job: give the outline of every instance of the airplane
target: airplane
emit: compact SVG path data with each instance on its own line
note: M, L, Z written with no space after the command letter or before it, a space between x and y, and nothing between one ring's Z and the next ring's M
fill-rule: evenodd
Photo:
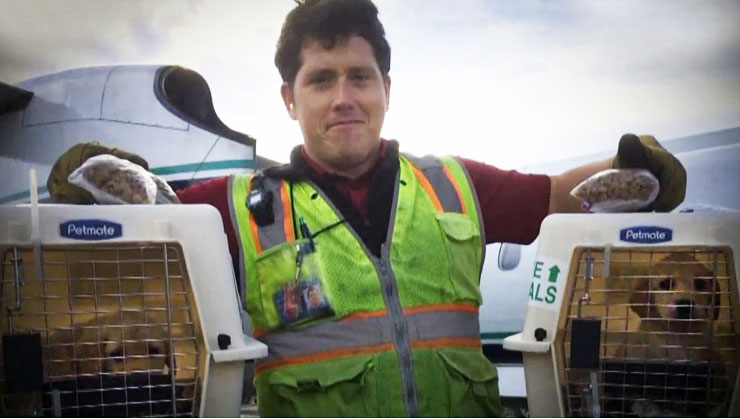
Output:
M94 140L145 156L153 173L162 176L175 190L208 178L230 174L250 172L259 167L277 163L255 155L256 142L251 136L229 129L216 115L207 83L198 73L178 66L127 66L123 65L74 69L32 78L12 86L0 82L0 174L4 182L0 189L0 204L11 204L29 200L27 168L35 167L41 180L45 180L58 156L75 144ZM39 197L49 199L45 186L40 186Z
M162 176L175 189L210 178L230 174L247 173L279 163L257 155L256 141L248 135L231 130L220 121L214 110L207 82L196 72L177 66L144 66L122 65L73 69L26 80L14 86L0 83L0 179L0 204L7 205L28 202L30 194L26 174L31 167L35 167L41 180L46 179L57 157L71 146L82 141L99 140L105 144L146 156L152 172ZM527 303L527 295L537 247L537 241L527 245L496 243L488 245L480 282L483 304L480 308L480 325L484 353L499 365L499 384L502 397L521 402L526 396L520 354L502 349L503 339L522 330ZM663 145L681 160L689 174L685 202L674 211L740 211L740 126L662 141ZM575 166L610 156L606 152L520 167L516 170L526 173L556 174ZM38 192L43 201L49 199L45 186L40 186Z

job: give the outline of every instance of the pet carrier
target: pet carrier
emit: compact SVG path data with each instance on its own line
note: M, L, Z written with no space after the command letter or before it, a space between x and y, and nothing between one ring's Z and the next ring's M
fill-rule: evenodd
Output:
M740 408L737 391L740 335L737 268L740 261L740 213L708 213L555 215L546 218L542 225L529 293L529 299L523 332L505 339L504 348L522 351L530 416L643 417L690 416L739 416Z
M214 208L204 205L115 206L33 205L0 208L0 254L2 258L0 285L0 327L2 331L2 353L0 373L0 407L3 416L239 416L245 360L266 356L267 347L245 335L236 283L220 216Z

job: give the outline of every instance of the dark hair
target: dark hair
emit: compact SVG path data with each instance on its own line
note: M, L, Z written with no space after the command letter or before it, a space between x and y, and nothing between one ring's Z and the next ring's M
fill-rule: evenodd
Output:
M386 76L390 69L390 47L385 37L385 31L377 17L378 11L375 5L369 0L306 0L300 3L288 14L282 28L275 56L275 63L284 81L292 84L301 65L301 50L305 42L311 39L319 40L326 49L334 48L337 42L354 35L364 38L372 48L381 73Z

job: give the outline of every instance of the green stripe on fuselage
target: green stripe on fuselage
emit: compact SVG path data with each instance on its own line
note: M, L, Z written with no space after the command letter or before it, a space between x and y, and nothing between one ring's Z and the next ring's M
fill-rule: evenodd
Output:
M255 160L223 160L221 161L217 161L197 163L192 163L179 165L159 167L150 169L153 174L160 175L167 175L179 173L209 170L218 170L240 168L255 168Z
M255 168L255 160L239 159L241 160L227 160L204 162L151 168L150 172L157 175L167 175L200 171L231 169L245 168L250 169ZM25 199L30 197L30 191L27 190L0 197L0 205ZM41 186L37 189L39 194L43 194L49 192L45 186Z

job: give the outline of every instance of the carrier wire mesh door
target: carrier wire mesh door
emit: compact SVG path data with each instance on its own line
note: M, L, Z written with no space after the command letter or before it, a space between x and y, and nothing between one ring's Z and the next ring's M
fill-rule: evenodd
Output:
M0 377L0 411L3 416L91 416L136 417L193 416L197 412L204 365L201 355L203 339L192 291L180 245L176 243L123 243L117 244L74 246L47 246L43 248L43 279L34 270L32 249L13 247L3 250L0 289L0 327L3 337Z
M602 417L726 416L737 378L739 355L738 294L736 273L730 248L721 247L627 248L577 247L574 253L555 345L566 416L588 416L591 395L596 394ZM578 345L579 336L572 336L572 324L580 318L600 319L601 329L596 391L591 393L591 371L573 367L571 356L572 345Z

